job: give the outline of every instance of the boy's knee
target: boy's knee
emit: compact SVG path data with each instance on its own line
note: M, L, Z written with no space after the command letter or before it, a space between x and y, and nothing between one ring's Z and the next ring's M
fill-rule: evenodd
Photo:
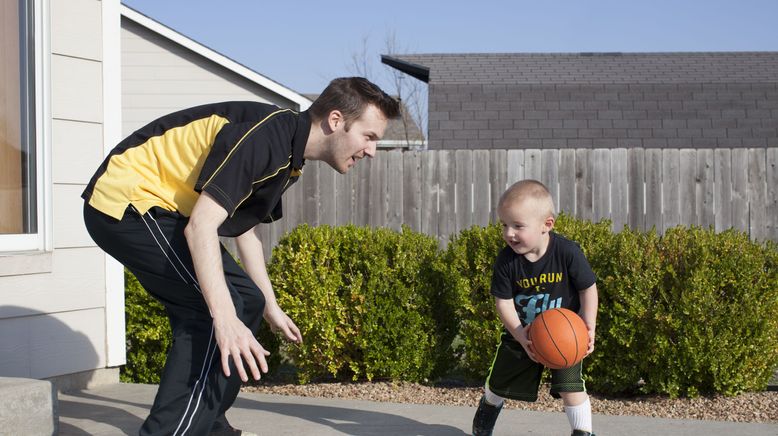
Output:
M558 392L563 401L564 405L570 407L574 407L583 404L588 398L588 394L585 392Z

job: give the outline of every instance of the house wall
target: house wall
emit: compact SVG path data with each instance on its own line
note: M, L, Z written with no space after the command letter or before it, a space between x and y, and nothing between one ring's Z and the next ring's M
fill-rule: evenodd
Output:
M297 104L225 68L220 66L198 54L147 29L127 18L122 18L121 42L122 46L122 96L123 134L128 135L157 117L185 108L207 103L232 100L247 100L264 102L290 108L299 109Z
M576 148L745 148L778 146L778 83L770 83L568 84L531 85L491 84L450 84L433 82L429 88L429 149L553 149Z
M42 189L50 196L51 246L46 252L4 256L0 271L0 376L46 378L104 368L108 363L107 350L110 339L106 333L106 257L91 240L83 224L80 194L103 157L104 130L103 49L104 7L118 7L118 0L51 0L42 2L44 47L43 58L49 60L42 89L51 111L43 114L46 135L39 135L37 147L50 167L50 182ZM45 112L46 106L36 108Z

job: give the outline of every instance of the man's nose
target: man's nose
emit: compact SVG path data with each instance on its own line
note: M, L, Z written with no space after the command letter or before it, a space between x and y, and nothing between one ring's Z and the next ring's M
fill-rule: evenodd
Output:
M371 158L375 157L377 146L377 141L371 141L368 143L368 147L364 150L365 155L366 155Z

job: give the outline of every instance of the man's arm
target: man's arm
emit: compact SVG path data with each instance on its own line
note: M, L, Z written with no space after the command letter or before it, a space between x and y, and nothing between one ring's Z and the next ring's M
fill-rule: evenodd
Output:
M261 242L257 236L254 228L236 238L239 255L244 268L250 277L257 285L263 294L265 299L264 317L274 331L279 329L288 341L299 343L303 342L300 331L291 319L282 311L277 302L267 271Z
M184 232L194 265L199 286L213 319L216 340L221 352L221 361L224 373L229 378L229 358L232 357L240 377L244 381L248 380L243 361L247 364L255 380L260 379L260 370L267 373L267 365L265 356L270 354L263 349L252 333L237 316L235 307L229 294L222 265L218 229L228 215L227 211L206 192L202 192L195 204Z
M592 354L594 348L596 325L596 321L598 306L598 293L596 284L592 284L589 288L579 292L579 295L581 307L579 313L587 326L589 337L589 345L586 355Z
M512 299L504 299L495 297L495 301L497 313L504 326L518 342L522 345L529 357L534 361L536 361L534 353L531 349L532 342L528 340L527 333L529 326L523 327L516 311L514 303Z

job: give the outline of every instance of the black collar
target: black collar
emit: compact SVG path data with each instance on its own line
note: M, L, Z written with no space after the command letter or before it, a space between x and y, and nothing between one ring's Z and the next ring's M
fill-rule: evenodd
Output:
M302 169L305 162L304 159L304 153L310 132L311 126L311 118L308 111L299 112L297 127L292 142L292 167L295 169Z

